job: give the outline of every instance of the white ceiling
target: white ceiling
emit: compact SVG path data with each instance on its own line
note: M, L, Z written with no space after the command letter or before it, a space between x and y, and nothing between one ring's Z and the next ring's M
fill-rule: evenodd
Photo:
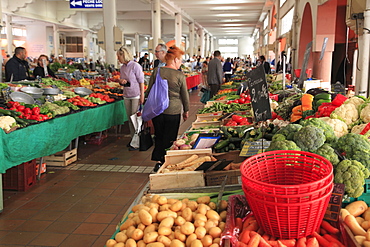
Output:
M183 26L190 22L194 22L197 28L202 27L214 37L223 38L229 38L251 36L255 28L260 25L266 13L272 6L274 0L161 0L162 8L162 12L161 16L162 20L174 20L174 13L181 12L184 21ZM118 21L133 20L151 20L151 0L116 0L117 18ZM13 22L26 25L30 22L28 18L14 17ZM93 10L98 14L102 14L102 10ZM67 1L65 0L42 0L45 1ZM31 20L36 23L39 20Z

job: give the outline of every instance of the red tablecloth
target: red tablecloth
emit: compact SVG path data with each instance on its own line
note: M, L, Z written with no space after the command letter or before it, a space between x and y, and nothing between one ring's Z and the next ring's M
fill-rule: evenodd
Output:
M199 85L202 81L202 79L201 74L198 75L190 76L186 78L187 88L190 89L195 87Z

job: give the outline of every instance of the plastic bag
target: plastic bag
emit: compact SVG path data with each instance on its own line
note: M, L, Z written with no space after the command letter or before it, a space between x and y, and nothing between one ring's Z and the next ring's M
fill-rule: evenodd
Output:
M139 135L142 129L143 121L141 114L142 116L140 109L135 113L130 116L130 118L133 124L135 131L135 133L130 143L130 146L134 148L139 148L140 146L140 137Z
M148 121L159 115L165 110L167 109L169 105L168 88L168 84L167 80L161 78L160 75L160 68L158 68L157 72L156 79L150 91L142 112L142 117L144 121Z
M201 102L204 104L208 103L206 102L209 101L210 97L210 90L206 89L205 89L201 98L200 101Z

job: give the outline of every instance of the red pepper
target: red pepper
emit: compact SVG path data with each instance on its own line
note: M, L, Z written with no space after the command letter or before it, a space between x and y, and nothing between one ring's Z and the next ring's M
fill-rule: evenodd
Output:
M25 108L24 111L23 111L25 115L31 115L32 114L32 110L29 108Z
M18 111L22 111L21 112L26 108L24 105L20 105L16 107Z
M228 121L225 125L226 126L237 126L238 124L238 123L232 120Z
M232 121L235 121L236 123L240 123L244 118L238 115L233 115L232 117Z
M34 107L32 110L32 114L37 115L41 114L40 113L40 108L38 107Z
M334 99L334 100L331 101L332 105L337 106L341 106L348 98L345 96L341 94L337 94Z
M247 120L249 119L245 118L238 124L241 125L251 125L251 123Z
M359 134L364 135L366 134L369 129L370 131L370 124L369 122L361 132L361 133Z

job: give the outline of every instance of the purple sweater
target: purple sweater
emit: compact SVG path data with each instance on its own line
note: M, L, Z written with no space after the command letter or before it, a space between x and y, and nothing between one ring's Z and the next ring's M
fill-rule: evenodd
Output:
M127 65L123 64L120 69L120 78L129 81L131 85L130 87L124 87L123 92L123 96L127 98L131 98L140 96L140 88L139 83L144 83L144 74L142 70L142 68L137 62L133 61L129 61Z

